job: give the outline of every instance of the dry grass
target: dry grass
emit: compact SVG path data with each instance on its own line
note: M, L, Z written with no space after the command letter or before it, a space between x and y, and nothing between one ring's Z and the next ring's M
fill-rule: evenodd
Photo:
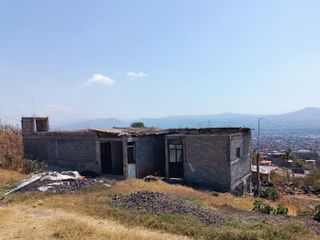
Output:
M30 174L25 174L14 171L7 170L1 169L0 170L0 183L14 182L18 182L25 179L30 177Z
M0 215L0 239L71 239L93 239L110 239L115 240L126 239L130 240L147 239L154 239L158 240L167 239L172 239L176 240L181 239L187 239L187 238L170 234L166 234L141 228L128 228L120 224L113 221L102 219L97 219L90 217L62 211L56 211L45 209L40 207L34 208L26 208L18 205L5 208L7 209L0 208L0 213L6 212L5 216Z
M11 188L15 187L16 183L20 181L29 177L30 177L30 175L21 173L14 171L0 169L0 191L3 190L7 190Z
M254 223L244 226L236 222L219 229L206 227L197 219L171 215L159 216L142 212L138 214L124 209L115 208L109 205L110 196L116 194L124 194L144 189L145 190L164 192L196 201L201 204L213 207L227 205L244 210L251 210L253 198L249 197L235 197L229 194L220 194L216 197L209 192L196 190L185 186L168 184L160 181L147 183L141 180L133 179L132 180L118 181L111 182L112 188L102 186L71 194L53 194L33 192L19 193L9 196L10 203L6 211L0 211L0 239L10 239L23 236L23 239L147 239L183 239L182 235L199 239L283 239L303 239L301 233L293 233L286 231L287 225L280 226L257 219ZM311 232L304 235L310 239L317 239ZM16 231L11 233L10 229Z
M254 200L252 197L236 197L229 193L219 193L218 196L210 192L197 190L190 187L185 186L177 184L168 184L164 182L160 181L156 182L145 182L141 180L137 179L131 179L125 181L117 182L111 190L116 193L124 193L133 192L141 190L147 190L167 193L186 198L190 200L197 200L201 201L204 205L211 206L222 206L227 205L239 209L251 212Z
M19 128L11 125L5 124L1 124L0 122L0 168L15 170L19 171L23 171L25 162L24 163L22 136L21 132Z

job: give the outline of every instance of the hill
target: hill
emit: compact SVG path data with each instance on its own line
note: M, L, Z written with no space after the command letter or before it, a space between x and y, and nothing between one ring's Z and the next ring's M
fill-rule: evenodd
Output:
M158 118L142 118L134 120L133 121L140 121L144 122L146 126L150 126L164 128L177 128L181 127L183 128L187 127L191 128L206 127L245 127L256 128L258 118L262 117L266 119L266 120L262 127L266 129L283 128L294 129L305 128L309 129L320 128L320 108L314 108L310 107L297 111L283 114L273 115L246 114L228 113L224 113L212 115L197 115L173 116ZM132 121L118 119L112 118L108 118L104 119L96 119L71 123L66 125L55 126L55 128L64 129L73 129L96 128L123 127L128 127Z

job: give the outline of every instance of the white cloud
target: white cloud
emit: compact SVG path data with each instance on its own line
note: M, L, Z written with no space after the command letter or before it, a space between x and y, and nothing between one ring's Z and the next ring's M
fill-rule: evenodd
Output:
M128 72L127 74L127 78L128 77L132 79L137 78L142 78L147 76L148 75L142 72Z
M101 74L93 74L93 76L85 82L85 85L110 85L114 84L115 80L112 79L108 77Z

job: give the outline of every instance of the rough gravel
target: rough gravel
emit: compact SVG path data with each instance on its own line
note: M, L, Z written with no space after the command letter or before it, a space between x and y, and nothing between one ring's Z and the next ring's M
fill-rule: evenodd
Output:
M112 202L113 206L119 207L123 207L134 210L144 210L152 213L159 214L166 213L175 214L190 215L198 217L200 221L207 225L214 226L221 226L226 223L227 219L217 212L213 210L205 208L201 206L196 205L189 201L168 194L157 192L143 191L140 191L126 195L116 195L112 198Z

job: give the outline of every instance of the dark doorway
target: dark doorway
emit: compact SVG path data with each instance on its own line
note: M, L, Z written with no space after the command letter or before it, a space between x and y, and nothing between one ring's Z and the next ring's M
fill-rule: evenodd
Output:
M182 178L184 177L183 158L184 160L183 153L183 147L182 143L169 143L168 147L169 153L168 151L169 157L169 177L172 178Z
M110 142L108 143L102 143L100 144L101 162L101 173L110 174L112 174L112 159L111 148L111 144Z

